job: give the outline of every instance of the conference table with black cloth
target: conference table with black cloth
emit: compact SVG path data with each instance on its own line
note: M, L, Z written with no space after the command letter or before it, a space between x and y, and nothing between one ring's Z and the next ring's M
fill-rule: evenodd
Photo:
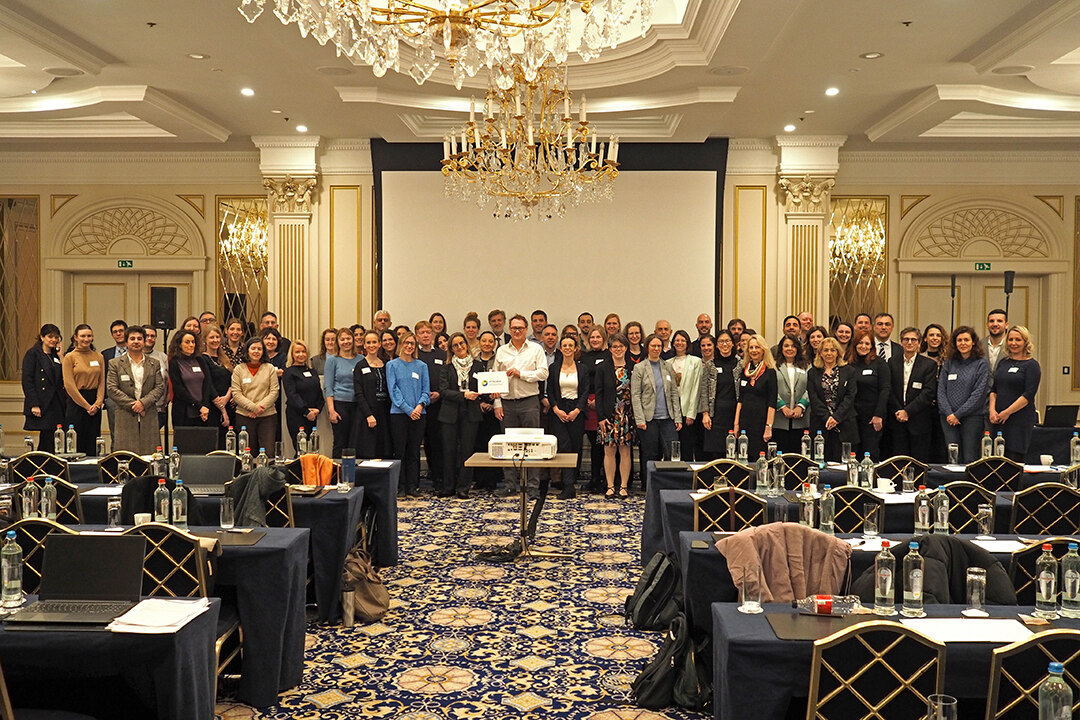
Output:
M717 720L782 720L786 717L804 717L805 713L788 713L792 698L806 698L808 694L813 645L811 640L780 640L767 619L767 613L794 613L788 604L765 604L763 614L749 615L738 612L736 603L714 603L711 607L713 631L713 717ZM958 698L984 702L989 690L989 674L992 650L1001 644L978 642L961 642L946 644L946 671L944 692ZM925 607L928 617L960 617L961 605L938 605ZM987 606L990 617L1015 618L1018 612L1031 613L1032 607ZM1051 628L1080 629L1080 620L1061 619L1032 631ZM859 617L867 620L890 619L868 615Z
M111 718L135 717L135 711L124 712L120 706L136 705L117 698L116 692L130 693L162 720L209 720L214 716L216 667L215 652L216 629L222 601L213 599L208 610L193 619L176 633L155 635L115 633L104 631L22 631L0 630L0 661L15 707L61 709Z
M725 558L715 547L717 536L712 533L685 531L679 533L679 567L683 590L684 612L693 629L700 635L712 633L710 607L714 602L738 602L738 591L731 578ZM877 551L863 551L857 547L852 552L850 566L850 581L856 579L873 566ZM1007 552L991 551L991 555L1008 571L1012 555ZM883 537L893 543L910 541L913 535L886 533ZM1018 536L1009 534L994 534L997 540L1016 540ZM962 534L954 536L972 541L975 535ZM861 538L861 535L836 535L841 538ZM693 547L694 541L705 542L705 547ZM844 580L844 587L848 587L848 579Z

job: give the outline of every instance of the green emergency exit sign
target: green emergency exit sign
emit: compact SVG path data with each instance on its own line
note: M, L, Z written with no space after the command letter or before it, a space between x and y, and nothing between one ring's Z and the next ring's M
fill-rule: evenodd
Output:
M976 271L991 271L991 262L975 262L974 265Z
M124 260L122 259L117 261L117 265L119 269L130 269L134 267L134 260Z

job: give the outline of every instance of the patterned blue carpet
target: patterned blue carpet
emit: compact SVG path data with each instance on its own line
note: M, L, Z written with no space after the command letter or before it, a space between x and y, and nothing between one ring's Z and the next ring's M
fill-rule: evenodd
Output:
M573 500L547 500L537 535L537 548L570 552L573 558L497 564L478 561L473 554L488 545L510 543L519 526L516 500L479 497L468 500L413 499L399 504L400 565L381 571L392 597L391 609L381 622L349 629L311 624L308 629L304 683L281 696L281 705L261 711L242 705L218 703L220 718L388 718L415 720L553 718L611 720L701 719L706 716L673 709L658 713L634 707L628 686L662 641L659 633L637 631L625 626L620 610L638 577L640 528L644 502L640 496L619 502L581 495Z

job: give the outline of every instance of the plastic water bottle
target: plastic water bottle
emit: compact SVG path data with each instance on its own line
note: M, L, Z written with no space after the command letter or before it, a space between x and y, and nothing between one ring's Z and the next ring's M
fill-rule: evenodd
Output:
M825 458L825 439L822 433L819 429L814 439L813 452L813 460L817 462L824 462Z
M896 614L895 603L895 558L889 550L890 545L888 540L882 540L882 548L875 558L875 598L874 613L878 615L889 616Z
M174 445L169 455L168 467L169 477L174 480L180 476L181 456L176 445Z
M1080 433L1074 432L1072 439L1070 441L1070 464L1074 465L1080 463Z
M153 496L153 518L155 523L169 523L170 515L170 494L164 478L159 478L157 487Z
M738 461L744 464L748 464L749 441L745 430L741 430L738 439L738 450L737 448Z
M830 483L823 486L822 496L819 500L819 529L827 534L832 535L835 533L835 498L833 497Z
M241 461L241 472L250 472L253 468L253 460L250 448L245 446L243 451L240 457Z
M65 453L69 454L73 454L77 452L77 434L72 423L69 426L65 436Z
M754 469L755 485L755 493L764 498L768 492L768 473L769 469L764 450L759 453L759 457L755 463Z
M260 448L260 451L255 461L255 467L267 467L269 464L269 459L266 453L264 448Z
M812 440L808 430L804 430L801 439L801 443L800 454L810 460L812 449Z
M984 431L984 435L981 441L981 458L991 457L994 453L993 446L993 441L989 431Z
M812 528L815 526L815 500L810 483L804 483L799 499L800 505L800 524Z
M2 576L2 596L0 596L0 604L6 609L18 608L23 604L22 587L23 558L21 548L16 539L16 532L8 530L3 546L0 550L0 576Z
M773 462L769 467L768 471L769 477L767 493L769 497L778 497L783 494L784 488L785 467L784 462L780 459L781 453L777 451L776 456Z
M151 464L151 470L153 475L159 476L163 476L167 475L168 468L165 460L162 446L157 446L155 453L152 455Z
M299 431L296 438L296 451L297 455L302 455L308 453L308 439L304 427L300 427Z
M865 452L864 457L859 466L859 485L864 488L869 489L873 488L874 466L869 452Z
M22 519L39 517L39 506L40 490L33 477L31 476L23 486L21 493L22 507Z
M308 448L310 453L320 453L320 437L315 427L310 430L308 437Z
M1039 720L1072 720L1073 694L1070 686L1063 680L1064 667L1062 663L1050 661L1048 669L1049 675L1039 687Z
M58 453L62 453L65 451L66 437L61 424L57 424L56 429L54 432L54 452Z
M857 595L838 596L834 595L812 595L792 602L792 607L806 613L830 615L849 615L857 608L861 607L861 602Z
M848 457L844 459L847 466L847 484L853 486L858 486L859 482L859 465L855 453L851 452Z
M33 440L30 435L26 435L23 442L24 452L30 452L34 450Z
M172 507L173 525L181 529L187 529L188 525L188 499L186 489L184 488L182 479L176 479L174 489L172 493Z
M1077 551L1078 543L1068 543L1068 551L1061 561L1061 616L1069 618L1080 618L1080 555Z
M46 477L44 486L41 491L40 498L40 516L49 520L55 521L57 517L57 495L55 486L52 477Z
M242 450L250 448L249 435L246 426L242 426L237 438L237 447Z
M933 514L933 532L937 534L949 534L949 515L950 505L949 498L945 490L943 485L939 485L936 492L931 501Z
M726 459L735 459L737 452L737 439L734 430L729 430L726 439Z
M229 425L225 438L225 450L230 453L237 454L237 436L232 425Z
M95 445L96 457L101 458L107 454L106 449L106 445L105 440L102 436L98 436L95 441Z
M924 485L920 485L914 499L914 529L915 533L929 533L931 529L932 515L929 496Z
M1004 457L1005 455L1005 440L1000 430L996 435L993 442L993 452L995 456Z
M1042 546L1043 552L1036 561L1036 573L1035 578L1036 598L1034 616L1046 619L1058 619L1057 603L1058 564L1052 553L1052 546L1047 543Z
M901 614L907 617L922 617L926 615L923 606L924 560L918 551L919 546L917 542L911 541L909 545L909 551L903 560L904 580L904 590Z

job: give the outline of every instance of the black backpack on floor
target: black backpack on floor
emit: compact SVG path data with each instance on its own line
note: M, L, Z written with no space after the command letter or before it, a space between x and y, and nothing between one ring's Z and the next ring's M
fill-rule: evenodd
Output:
M702 710L711 702L712 686L703 654L708 651L708 639L697 645L691 636L689 626L683 614L677 613L664 636L664 642L656 656L652 658L632 684L631 691L637 705L647 709L657 710L674 705L693 710Z
M670 557L662 553L656 553L644 568L633 594L626 599L625 608L625 618L634 628L644 630L662 630L667 628L680 610L682 597L680 575L677 567Z

